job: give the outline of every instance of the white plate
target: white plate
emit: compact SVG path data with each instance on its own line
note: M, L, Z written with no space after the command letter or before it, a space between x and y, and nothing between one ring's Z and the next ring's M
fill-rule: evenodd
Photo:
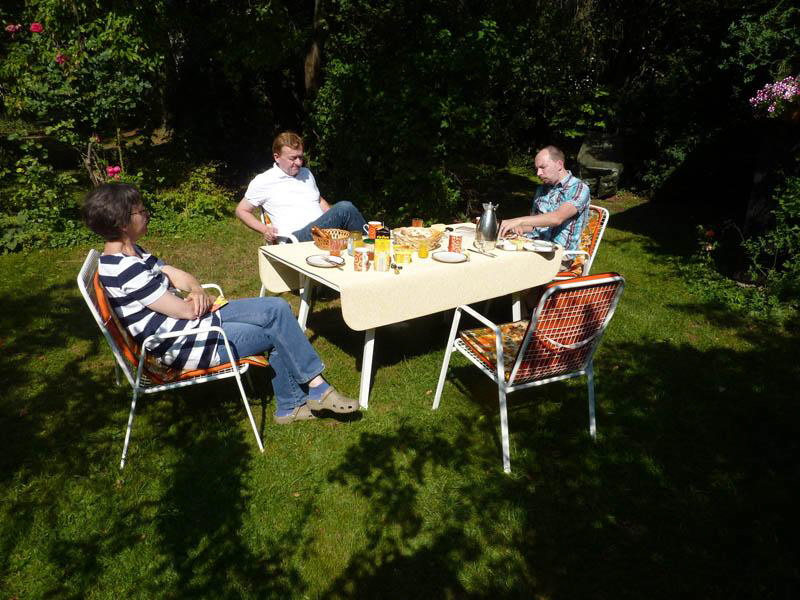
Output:
M518 248L511 240L503 239L496 242L496 248L509 251L516 251ZM530 242L525 242L528 243Z
M553 252L555 248L555 244L552 242L544 240L534 240L524 244L524 248L529 251L545 253L549 253Z
M306 262L310 265L323 268L331 268L344 265L345 263L344 258L340 257L324 255L313 255L306 258Z
M463 253L458 252L442 251L438 251L431 254L431 257L435 260L440 262L451 263L459 263L467 261L468 257Z

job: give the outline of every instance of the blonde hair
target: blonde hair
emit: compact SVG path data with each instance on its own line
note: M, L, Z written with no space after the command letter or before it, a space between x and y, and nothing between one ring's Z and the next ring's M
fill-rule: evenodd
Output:
M278 134L274 139L272 147L274 154L280 155L283 146L287 146L295 150L302 149L304 145L302 137L291 131L286 131Z

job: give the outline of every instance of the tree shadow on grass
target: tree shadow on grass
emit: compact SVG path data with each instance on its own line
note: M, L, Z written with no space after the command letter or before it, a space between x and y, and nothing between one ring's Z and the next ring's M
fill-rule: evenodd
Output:
M455 366L450 377L470 392L464 406L447 384L443 406L430 422L389 433L362 435L330 477L364 497L369 505L367 546L326 592L326 597L449 597L656 598L695 597L726 598L791 598L800 591L794 533L799 526L793 491L800 484L798 424L800 413L796 400L798 339L778 329L742 329L749 346L740 351L717 347L703 350L681 343L648 344L604 342L596 360L600 439L593 443L587 433L586 394L584 381L564 382L511 394L512 476L503 476L500 466L495 386L478 384L472 367ZM686 311L705 313L702 306L686 306Z
M614 229L646 237L648 242L646 246L647 252L659 257L672 256L688 256L696 249L697 243L696 226L702 223L708 223L709 214L702 210L695 211L683 204L646 202L614 214L609 219L608 226Z
M90 475L94 464L106 460L110 435L107 425L118 408L119 393L97 383L97 374L84 366L84 356L97 354L101 340L92 332L85 307L68 284L57 284L32 292L19 292L13 297L7 297L0 325L4 333L3 354L0 376L4 393L0 402L0 482L12 495L5 497L0 552L0 571L7 572L15 545L30 533L37 520L43 518L55 525L57 521L57 510L52 488L58 488L68 483L71 477Z
M81 598L93 594L145 594L157 597L218 597L222 596L287 597L304 587L297 573L283 564L294 550L299 529L293 529L274 542L266 552L256 554L245 542L243 520L251 497L249 473L254 445L234 383L225 381L144 397L139 401L127 467L122 473L117 469L131 393L128 383L115 387L112 356L73 283L60 283L6 298L0 326L4 332L0 379L6 392L0 401L0 481L3 489L0 525L0 570L8 593Z
M249 471L251 467L252 439L242 440L239 427L217 429L198 438L195 423L183 419L173 437L176 444L182 449L179 460L168 470L166 491L160 500L161 506L155 520L162 556L158 569L160 575L157 580L169 580L170 595L187 598L232 597L288 597L305 589L298 572L284 565L297 551L297 543L302 527L302 520L296 521L291 529L271 542L265 554L255 554L245 537L244 517L249 510L254 492L251 488ZM163 587L153 586L152 591L156 595L164 593Z
M384 366L397 364L411 357L424 355L441 348L449 331L450 321L444 318L440 312L435 314L377 328L375 334L373 369ZM357 369L361 369L363 354L365 332L350 330L343 320L340 306L336 303L331 303L311 313L309 317L310 340L313 345L320 337L340 349L345 353L354 357Z

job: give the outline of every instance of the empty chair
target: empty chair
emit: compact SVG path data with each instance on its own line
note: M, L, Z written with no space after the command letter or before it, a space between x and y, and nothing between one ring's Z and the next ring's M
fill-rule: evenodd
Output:
M593 369L592 360L605 329L612 317L624 286L624 278L615 272L551 282L546 286L530 320L497 325L467 305L459 306L455 312L432 409L438 409L453 348L460 352L497 384L499 398L503 469L510 473L509 433L506 395L511 392L582 375L587 375L589 414L589 430L593 439L596 435ZM466 312L487 326L458 332L462 312Z

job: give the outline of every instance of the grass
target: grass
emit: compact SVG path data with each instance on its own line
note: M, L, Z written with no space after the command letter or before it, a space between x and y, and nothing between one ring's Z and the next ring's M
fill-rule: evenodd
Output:
M795 495L798 479L797 320L782 329L725 312L692 294L676 265L692 240L691 221L624 194L606 203L613 215L593 271L615 270L625 274L628 287L596 359L599 437L595 444L588 438L584 383L573 380L511 395L512 476L501 473L495 388L464 361L455 358L439 412L429 410L448 328L439 315L378 330L371 409L349 422L325 420L283 428L271 424L272 398L266 375L259 374L251 398L267 451L258 452L232 382L225 381L148 398L140 405L126 470L117 469L130 397L128 388L113 386L113 360L79 297L74 280L87 248L0 256L0 358L0 597L361 598L445 598L488 597L555 598L793 597L798 590ZM204 239L147 239L144 246L207 281L217 281L231 297L254 295L258 289L254 235L233 221L218 224ZM309 319L309 335L328 366L329 377L346 393L357 394L362 336L344 326L335 300L323 300Z

